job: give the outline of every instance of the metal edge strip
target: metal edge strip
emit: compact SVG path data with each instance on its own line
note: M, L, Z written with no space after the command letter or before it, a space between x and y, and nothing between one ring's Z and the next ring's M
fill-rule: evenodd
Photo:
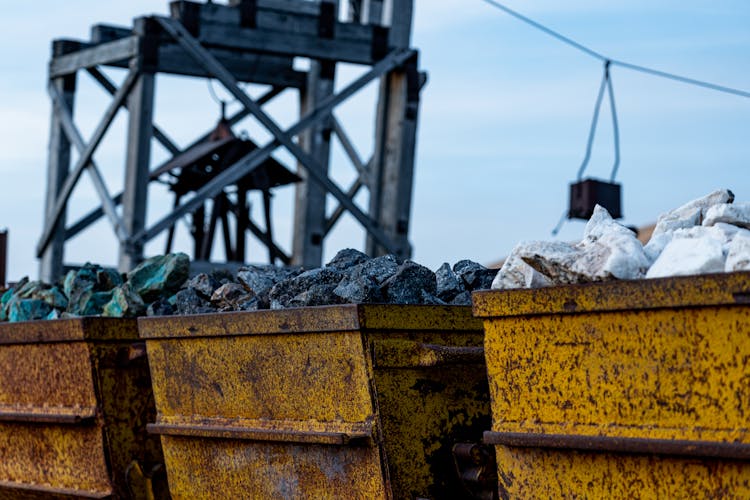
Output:
M750 444L733 442L719 442L619 437L526 433L499 432L485 431L483 439L485 444L532 448L549 448L587 451L644 454L746 460L750 459Z
M334 432L306 431L286 429L270 429L246 427L238 427L222 425L178 424L153 423L146 426L149 433L171 436L223 439L236 439L265 442L275 442L305 444L315 444L345 446L353 446L362 445L371 446L374 442L372 432L368 431L356 432Z
M0 491L5 490L20 490L32 492L41 492L54 495L68 496L71 498L80 498L101 499L112 498L113 491L101 492L89 491L65 488L60 488L50 485L43 484L23 483L0 480Z
M62 424L67 425L90 424L95 422L97 414L97 408L80 408L76 409L62 408L63 412L56 413L49 408L47 412L35 411L21 411L11 408L0 408L0 422Z

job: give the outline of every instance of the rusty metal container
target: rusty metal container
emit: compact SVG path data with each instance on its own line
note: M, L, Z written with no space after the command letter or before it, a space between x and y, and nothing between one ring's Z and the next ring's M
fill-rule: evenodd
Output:
M136 320L98 318L77 319L0 324L0 499L98 498L141 499L168 498L161 449L158 438L147 434L146 425L156 417L145 347L138 337Z
M192 316L139 319L140 336L146 339L158 415L150 430L161 435L170 489L175 499L230 498L335 498L348 499L409 498L467 498L465 486L476 489L479 480L457 470L453 447L458 443L479 443L491 420L480 321L472 317L470 307L354 305Z
M477 292L473 295L475 315L484 319L486 352L493 416L492 431L485 434L485 441L496 446L500 498L750 498L750 273L728 274L549 288L534 290Z

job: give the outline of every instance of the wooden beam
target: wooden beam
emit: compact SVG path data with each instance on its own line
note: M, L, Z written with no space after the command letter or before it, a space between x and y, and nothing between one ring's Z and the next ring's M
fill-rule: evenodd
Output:
M275 257L282 261L283 264L287 265L291 265L291 258L282 250L278 246L273 240L273 235L265 231L261 230L253 220L247 217L246 222L247 228L257 239L265 244L269 250L269 256L271 251ZM229 207L235 214L235 216L239 216L241 208L230 200L228 200ZM270 199L269 202L269 212L266 212L270 215ZM270 223L267 227L271 227Z
M152 130L153 126L153 111L155 84L155 74L144 70L129 99L128 108L130 110L125 171L125 180L123 194L123 218L127 235L132 236L145 228L147 209ZM122 272L130 271L143 260L143 244L132 243L128 241L120 245L118 269Z
M49 67L49 75L51 79L75 73L77 70L102 65L107 65L125 61L137 55L139 51L138 37L133 36L126 38L120 39L94 46L82 44L84 48L75 52L55 57L51 61Z
M293 14L300 13L312 15L317 15L319 8L316 2L302 2L298 0L256 0L256 4L259 9ZM229 0L228 4L233 7L237 6L242 2L239 0Z
M408 238L410 216L419 103L420 77L417 68L416 56L401 69L392 72L382 79L376 129L376 148L371 168L372 180L370 187L370 213L395 244L397 257L406 258L411 257L411 248ZM381 246L373 238L368 236L367 245L367 254L374 256L392 251Z
M306 74L301 71L293 70L293 57L249 53L225 48L215 47L209 50L234 76L238 81L296 88L303 88L306 82ZM197 77L210 77L209 73L191 59L180 46L173 44L160 46L159 55L158 71L164 73Z
M293 249L293 264L310 268L321 267L323 254L323 243L325 236L327 190L313 179L308 171L310 167L300 164L297 171L303 180L295 185L295 199ZM303 116L316 108L320 102L334 93L334 68L332 63L322 63L312 60L306 90L301 93L300 116ZM299 135L299 145L315 162L314 168L318 169L320 174L327 176L330 160L330 141L332 124L330 116Z
M126 233L130 237L144 229L146 222L151 153L154 107L156 62L154 56L154 46L161 31L157 23L148 18L141 18L136 20L134 31L140 39L140 45L143 49L139 55L130 62L132 68L140 70L140 77L131 94L127 105L129 112L129 120L124 185L122 203L122 210ZM143 260L143 244L129 240L120 244L119 250L118 269L122 272L129 272Z
M330 217L326 220L325 229L325 235L328 235L335 226L338 221L343 215L347 211L342 205L338 205ZM355 182L350 188L347 192L348 196L353 199L364 185L361 178L358 178Z
M369 185L368 175L369 177L368 166L363 163L354 145L339 120L332 114L332 124L333 130L348 157L360 176L360 180L364 180L365 185Z
M201 28L200 42L210 47L235 47L265 53L283 55L294 55L316 59L322 59L359 64L371 65L377 60L373 55L373 37L357 40L326 39L311 35L263 30L253 30L219 24L205 24Z
M389 23L386 23L390 26L389 39L389 46L397 48L408 48L411 42L411 38L413 14L413 6L414 0L391 0L392 4L391 9L391 18Z
M253 27L243 26L241 9L220 4L201 4L185 1L172 2L172 17L189 27L200 43L210 48L218 47L250 50L263 53L305 57L370 65L386 55L388 51L387 38L382 36L383 28L355 23L343 23L335 20L324 30L321 26L321 6L327 2L291 2L297 5L297 10L280 10L258 2ZM307 3L315 7L315 13L300 12L299 7Z
M99 65L122 68L128 68L130 59L139 53L138 39L129 29L104 26L95 26L92 30L92 43L77 42L77 51L62 56L54 57L50 63L50 76L54 77L73 73L78 70L93 68ZM306 82L306 74L293 68L293 56L286 56L252 53L245 50L216 47L210 49L213 55L240 81L296 88L303 88ZM211 76L201 67L196 65L183 49L173 42L159 38L158 54L155 72L196 77L207 77ZM115 38L127 34L125 38Z
M384 0L357 0L349 3L356 3L356 4L353 14L356 16L350 20L357 21L363 24L382 25L386 25L389 23L384 23L383 17L384 9Z
M70 143L62 128L61 118L57 111L57 107L53 106L51 120L47 172L47 182L45 202L45 227L54 216L57 220L52 226L51 241L40 255L39 279L51 284L61 277L63 270L66 210L55 217L55 206L69 172L70 162ZM73 114L76 85L76 75L72 74L65 77L57 77L50 83L62 96L61 106Z

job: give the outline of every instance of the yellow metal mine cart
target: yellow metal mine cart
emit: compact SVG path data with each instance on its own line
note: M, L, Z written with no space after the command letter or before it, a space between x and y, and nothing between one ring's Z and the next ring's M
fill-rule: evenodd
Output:
M503 498L750 498L750 273L731 274L558 287L533 290L475 292L474 315L485 319L485 344L493 412L492 431L485 434L485 441L495 445L499 479L499 494Z
M74 319L0 324L0 499L123 498L150 500L168 498L159 439L146 433L146 424L156 418L145 348L138 338L136 320L100 318Z
M479 443L491 420L480 321L473 318L469 307L353 305L161 318L140 318L139 329L148 346L158 417L151 430L161 435L171 493L175 499L234 498L330 498L353 499L402 498L466 498L470 489L482 488L481 463L462 469L452 449L459 443ZM457 447L458 455L467 450L467 445Z

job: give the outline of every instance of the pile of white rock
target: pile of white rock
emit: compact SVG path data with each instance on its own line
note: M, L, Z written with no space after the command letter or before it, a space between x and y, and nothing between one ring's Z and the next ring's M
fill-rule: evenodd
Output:
M734 203L734 194L728 190L718 190L704 197L690 202L659 217L649 242L644 247L633 231L615 221L604 208L597 206L585 229L583 241L576 244L561 242L523 242L516 246L493 281L492 289L534 288L551 285L596 282L616 279L627 280L750 270L750 203Z

